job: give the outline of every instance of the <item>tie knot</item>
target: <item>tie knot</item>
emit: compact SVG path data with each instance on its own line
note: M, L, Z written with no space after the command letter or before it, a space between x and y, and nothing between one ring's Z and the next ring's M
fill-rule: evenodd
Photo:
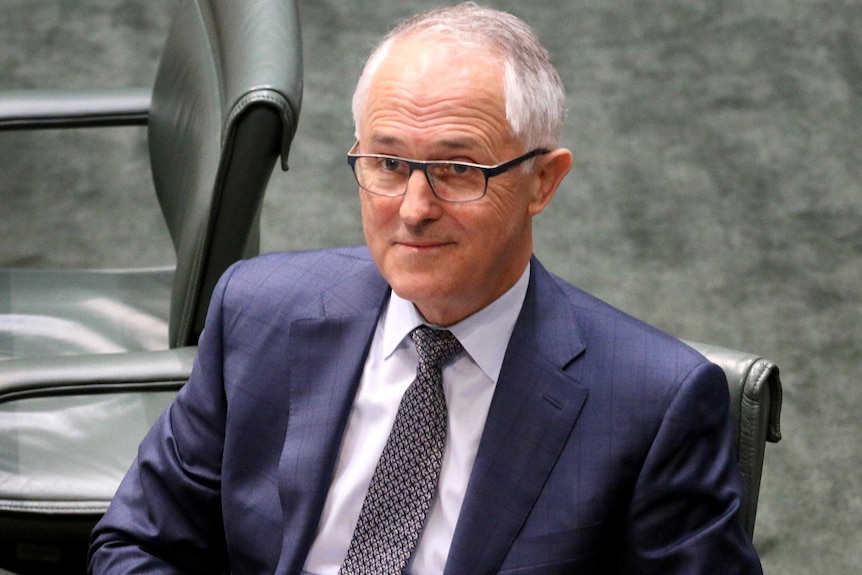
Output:
M439 367L447 360L457 354L463 349L460 343L457 339L450 331L434 329L424 325L418 327L411 332L411 336L416 346L421 363L431 366Z

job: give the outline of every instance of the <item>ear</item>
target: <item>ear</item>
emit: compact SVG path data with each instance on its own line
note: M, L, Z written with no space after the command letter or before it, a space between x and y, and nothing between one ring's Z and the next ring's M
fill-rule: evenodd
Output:
M561 182L572 166L573 158L571 151L565 148L558 148L538 158L533 170L539 170L536 175L538 179L537 186L534 190L530 205L530 214L534 216L540 213L548 205L555 194Z

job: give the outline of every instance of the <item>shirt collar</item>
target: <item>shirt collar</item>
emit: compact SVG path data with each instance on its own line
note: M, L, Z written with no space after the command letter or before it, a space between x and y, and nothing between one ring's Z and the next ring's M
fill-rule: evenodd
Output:
M529 281L530 267L529 262L519 280L504 294L487 306L448 328L458 339L469 355L491 381L496 383L501 369L507 346L525 298ZM385 357L389 357L398 348L413 329L427 323L412 302L402 298L392 291L383 319L383 351Z

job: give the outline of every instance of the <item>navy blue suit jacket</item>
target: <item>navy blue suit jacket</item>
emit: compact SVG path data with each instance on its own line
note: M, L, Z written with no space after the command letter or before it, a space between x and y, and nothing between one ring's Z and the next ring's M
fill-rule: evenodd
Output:
M628 316L551 275L534 258L527 295L507 351L455 533L445 574L474 575L487 573L654 574L760 573L759 561L737 521L740 487L733 459L726 383L722 371L676 340ZM238 264L225 274L215 291L191 380L144 440L138 456L92 539L91 568L97 573L215 573L229 565L233 573L299 574L318 525L347 418L374 329L390 290L363 247L294 254L267 255Z

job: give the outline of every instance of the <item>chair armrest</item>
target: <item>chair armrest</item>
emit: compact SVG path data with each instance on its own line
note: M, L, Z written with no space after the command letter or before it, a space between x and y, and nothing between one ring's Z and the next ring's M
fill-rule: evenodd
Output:
M47 358L25 358L0 361L0 540L14 534L21 535L31 522L37 531L41 524L36 517L66 518L69 528L86 535L107 507L118 485L135 456L138 444L190 375L196 351L194 347L146 352L76 355Z
M164 350L106 354L87 354L49 357L27 357L0 361L0 404L21 399L62 395L77 395L156 390L177 390L188 380L197 350L194 346Z
M152 90L148 88L130 88L95 91L27 90L0 92L0 131L115 126L146 125L148 117Z

